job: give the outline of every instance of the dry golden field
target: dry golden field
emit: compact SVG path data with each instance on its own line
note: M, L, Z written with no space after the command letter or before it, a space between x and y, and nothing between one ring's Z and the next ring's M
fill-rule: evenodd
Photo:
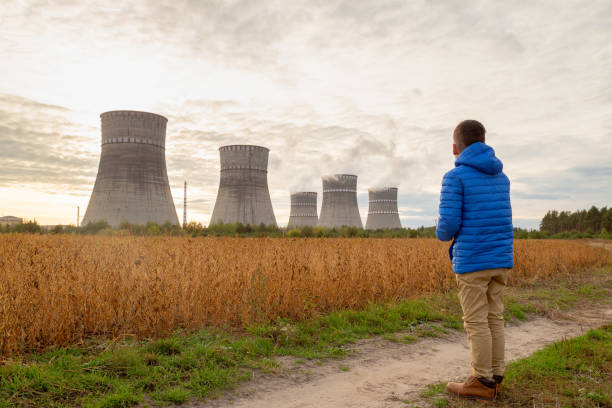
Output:
M194 329L206 325L241 327L253 323L281 317L300 319L339 308L359 308L371 302L390 301L435 291L445 291L453 288L455 283L447 253L448 245L431 239L328 239L119 237L31 235L0 235L0 355L27 351L51 345L71 344L92 336L133 335L146 338L165 335L178 328ZM511 283L518 285L553 278L562 279L578 270L612 263L611 251L577 241L543 240L520 240L515 243L515 266Z

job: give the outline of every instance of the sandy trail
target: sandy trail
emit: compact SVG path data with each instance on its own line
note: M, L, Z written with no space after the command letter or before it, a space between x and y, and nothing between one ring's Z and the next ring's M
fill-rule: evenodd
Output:
M312 362L297 364L294 359L281 360L283 367L282 374L264 375L217 399L202 403L189 404L193 407L209 408L228 407L270 408L340 408L346 407L377 408L406 407L405 401L416 401L424 387L429 384L444 382L450 379L462 379L470 374L470 354L465 334L454 332L444 338L428 338L413 344L392 343L379 338L361 341L354 346L357 352L343 360L328 361L319 366ZM575 311L565 319L552 320L539 317L517 326L506 327L507 360L523 358L546 345L559 340L580 335L589 329L610 322L612 318L612 309Z

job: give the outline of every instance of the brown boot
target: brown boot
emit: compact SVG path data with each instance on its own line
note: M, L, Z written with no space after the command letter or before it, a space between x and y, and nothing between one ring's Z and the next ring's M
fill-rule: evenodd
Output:
M448 383L446 389L449 392L462 397L486 400L494 400L496 396L496 387L494 383L489 385L487 385L479 379L472 376L464 383Z

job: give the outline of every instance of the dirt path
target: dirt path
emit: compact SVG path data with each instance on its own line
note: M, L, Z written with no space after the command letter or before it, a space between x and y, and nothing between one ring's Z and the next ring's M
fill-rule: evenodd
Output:
M443 338L428 338L413 344L392 343L379 338L359 342L355 347L358 351L347 359L330 361L318 366L312 362L301 364L293 359L284 359L282 374L266 375L256 378L235 391L216 400L189 406L202 408L235 407L264 408L337 408L352 407L369 408L406 407L405 401L416 401L424 387L429 384L444 382L450 379L462 379L470 374L469 361L469 350L465 334L455 332ZM506 327L507 345L507 359L512 360L526 357L547 344L563 339L580 335L589 329L612 321L612 309L577 311L568 319L554 321L544 318L537 318L517 326Z

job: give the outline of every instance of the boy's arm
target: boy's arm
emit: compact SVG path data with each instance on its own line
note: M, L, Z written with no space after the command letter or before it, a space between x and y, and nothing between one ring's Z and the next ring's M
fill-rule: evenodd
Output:
M439 209L439 217L436 232L437 238L442 241L448 241L452 239L459 230L461 226L462 220L463 192L463 186L461 180L449 172L444 177L442 183L441 195Z

